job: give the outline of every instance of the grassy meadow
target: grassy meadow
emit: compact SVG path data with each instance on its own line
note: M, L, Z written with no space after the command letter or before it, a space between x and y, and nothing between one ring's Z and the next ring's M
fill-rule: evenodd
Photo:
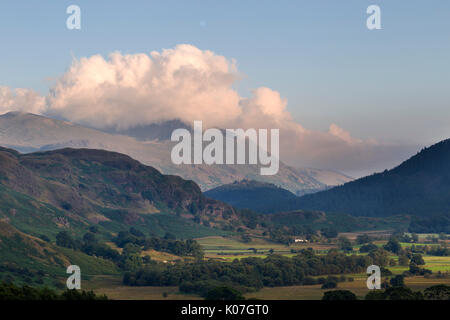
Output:
M271 249L275 253L290 257L296 255L290 251L312 248L326 254L327 250L337 247L331 243L297 243L289 246L272 242L261 237L253 237L250 242L244 242L238 237L224 236L209 236L196 239L204 249L206 259L216 259L225 263L237 259L252 257L265 258ZM152 300L169 299L201 299L198 295L180 293L177 287L132 287L123 285L120 276L116 275L94 276L85 283L85 288L93 290L97 293L105 294L112 299L148 299ZM326 289L321 289L321 284L315 285L289 286L285 287L266 287L256 292L245 293L245 298L292 300L312 300L321 299ZM351 290L361 299L369 292L366 285L367 275L362 273L359 274L346 274L347 279L352 277L354 281L339 282L337 289ZM405 284L413 290L423 290L428 287L439 284L450 285L450 277L435 278L437 277L414 276L405 278ZM450 272L450 257L443 257L423 255L426 264L422 267L433 271L433 274ZM153 250L143 251L141 255L149 255L153 260L170 262L182 258L171 254ZM395 275L401 274L410 267L397 265L386 267ZM386 244L387 240L375 240L375 244L380 247ZM353 254L364 254L358 252L359 245L355 245ZM418 243L417 245L436 245L429 243ZM411 246L411 243L402 243L402 246ZM391 258L398 259L394 254Z

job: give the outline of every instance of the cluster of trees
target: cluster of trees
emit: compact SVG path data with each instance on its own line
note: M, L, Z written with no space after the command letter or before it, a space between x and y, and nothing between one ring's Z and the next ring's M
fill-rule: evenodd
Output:
M78 250L92 256L101 257L112 261L121 269L127 271L132 270L136 270L142 267L151 260L149 256L141 257L141 247L131 243L125 245L121 253L105 244L99 242L96 236L91 232L86 233L81 240L72 238L66 231L61 231L56 237L56 244L63 247L70 248L74 250Z
M60 294L53 290L48 288L36 288L28 286L18 286L12 283L0 282L0 301L11 300L81 300L107 300L108 298L104 295L100 296L96 295L93 291L67 290Z
M111 260L115 262L119 262L122 258L119 252L111 248L105 244L99 242L95 234L91 232L86 233L81 240L79 239L75 239L66 231L62 231L57 234L56 239L56 244L59 246L72 249L81 251L87 254L92 256L96 256Z
M142 250L154 249L158 251L162 251L181 256L192 256L199 259L203 258L204 253L200 245L194 240L179 241L173 236L167 233L164 239L155 237L147 237L140 231L132 227L129 231L121 231L113 240L117 245L123 249L121 253L98 240L96 235L92 231L85 233L82 239L74 239L67 231L63 231L57 234L55 243L59 246L81 251L89 255L100 257L113 261L120 269L127 271L132 271L137 270L152 262L149 255L142 257Z
M21 278L28 283L36 282L38 284L44 284L42 279L45 275L45 272L41 270L32 270L26 267L21 267L14 263L5 262L0 264L0 275L4 275L0 279L1 280L10 282L14 280L14 276Z
M410 249L411 252L416 253L426 254L436 256L449 256L450 254L450 248L444 245L433 246L423 245L422 246L416 245L412 245Z
M365 297L366 300L450 300L450 286L444 285L436 285L425 289L423 293L419 291L416 292L402 285L395 285L382 290L371 290ZM334 290L332 291L328 291L324 293L322 300L357 300L356 294L348 290Z
M199 243L191 239L185 240L187 241L176 240L174 236L168 233L167 232L164 238L151 237L147 237L140 231L132 227L129 231L120 231L113 241L117 246L123 248L128 244L133 244L143 248L144 250L153 249L157 251L161 251L166 252L180 256L192 256L199 259L203 259L204 253Z
M375 245L371 243L364 245L360 248L360 252L369 252L369 256L375 259L375 255L380 266L395 266L397 263L395 260L389 258L389 252L396 254L399 257L398 264L402 266L409 266L409 270L404 275L422 275L431 274L431 271L420 267L426 264L421 254L416 251L414 245L410 248L403 248L398 240L395 236L392 236L383 248L379 248ZM434 249L438 253L445 254L445 248L438 247ZM432 248L430 251L420 251L422 252L431 253Z
M417 216L413 216L409 228L409 232L424 233L450 233L450 214L442 214L442 215L421 216L421 217Z
M186 262L180 262L173 264L153 264L134 272L127 272L122 280L125 285L138 286L180 286L180 291L199 294L203 296L213 288L220 286L239 288L243 290L256 290L266 286L285 286L305 284L312 276L363 272L367 266L374 263L370 256L348 256L333 249L326 255L317 255L311 250L302 250L298 255L291 258L273 254L264 259L258 258L246 258L239 260L235 260L231 263L225 263L211 260L192 263Z

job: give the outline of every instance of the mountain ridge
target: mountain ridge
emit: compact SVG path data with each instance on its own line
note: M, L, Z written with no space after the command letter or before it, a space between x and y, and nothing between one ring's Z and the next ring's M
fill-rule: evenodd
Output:
M168 140L148 140L142 141L138 139L116 133L109 133L71 123L67 121L53 119L43 116L20 112L11 112L0 116L0 145L27 153L32 152L59 149L67 147L76 148L102 149L117 152L128 155L144 164L149 165L166 174L178 175L186 179L195 181L203 191L208 190L223 184L231 183L236 180L248 179L261 181L275 184L297 194L301 194L326 188L329 182L339 184L352 179L342 174L316 169L297 169L281 163L279 173L274 176L260 176L259 167L254 165L239 166L235 165L173 165L170 158L171 149L174 143ZM143 139L147 137L140 131L136 135ZM167 137L167 132L163 130L163 137Z
M393 169L358 179L332 189L301 197L296 202L298 209L321 210L332 212L348 213L353 215L380 216L399 214L424 215L450 215L450 139L446 139L422 150L412 157Z
M154 168L146 166L126 155L103 150L81 149L66 149L26 154L21 154L14 150L0 148L0 187L2 191L0 199L0 217L29 228L30 220L36 224L44 218L43 226L50 226L54 229L73 226L78 229L84 225L101 224L108 228L131 224L145 224L154 219L153 214L162 213L178 219L195 220L200 224L222 228L234 220L239 224L239 220L234 209L228 205L205 197L196 183L176 176L162 174ZM33 208L42 214L38 216L33 212ZM19 209L19 205L25 203L29 205Z
M253 210L260 213L272 213L279 203L297 198L297 196L289 191L281 188L273 184L244 179L230 184L223 185L205 192L206 196L229 204L236 208Z

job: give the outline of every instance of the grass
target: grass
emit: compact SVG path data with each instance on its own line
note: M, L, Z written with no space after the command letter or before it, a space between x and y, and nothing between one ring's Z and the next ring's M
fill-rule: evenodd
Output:
M334 245L310 243L299 243L289 246L277 243L274 243L262 238L254 238L249 242L245 243L234 237L226 237L214 236L212 237L205 237L196 239L204 249L206 259L207 258L215 258L225 260L241 259L247 257L259 257L263 258L267 256L269 250L273 249L275 253L287 256L292 256L291 249L297 250L309 248L312 248L316 250L327 250L333 247ZM251 248L257 249L256 255Z
M165 252L158 251L151 249L150 250L142 251L141 254L142 256L146 256L146 255L150 256L152 260L160 262L168 261L166 262L172 261L186 259L186 257L182 257L172 254Z
M110 299L119 300L197 300L202 298L200 296L180 293L177 287L131 287L122 285L120 276L96 276L88 281L82 282L82 288L88 290L93 290L98 294L106 294ZM329 290L321 289L321 285L306 286L266 287L259 291L245 294L245 298L253 298L265 300L318 300L322 298L324 292ZM356 294L359 299L363 299L365 295L369 292L366 285L366 281L367 277L363 274L359 274L353 282L340 282L337 289L349 290ZM405 280L406 285L414 291L422 291L426 288L434 285L441 284L450 285L450 279L427 279L423 277L412 277Z
M425 263L426 263L424 267L433 271L433 273L438 272L436 271L446 272L450 272L450 257L424 256Z
M253 298L265 300L318 300L322 298L324 292L329 290L321 289L321 285L313 285L311 286L297 286L265 288L257 292L249 293L244 296L247 298ZM406 278L405 281L406 285L414 291L423 290L428 287L439 284L443 284L450 285L450 279L427 279L423 277L413 277L411 278ZM363 299L365 295L370 291L367 289L366 280L368 278L362 275L360 278L355 278L355 281L351 282L343 282L338 284L338 289L349 290L353 292L359 299Z
M167 232L176 235L178 239L188 239L212 236L221 236L230 234L231 233L222 230L211 228L195 223L192 221L178 216L174 214L166 213L152 213L154 214L140 215L143 220L139 223L132 226L148 235L152 235L160 237L164 237ZM129 227L125 227L121 221L115 221L115 215L117 215L117 211L113 210L108 210L102 209L102 213L112 221L100 222L101 226L108 230L116 233L120 231L125 231L129 229Z
M306 244L295 244L289 247L281 244L276 244L261 238L252 238L251 242L245 243L234 237L211 236L195 239L203 246L207 258L214 258L229 261L237 258L254 257L265 258L268 250L273 249L275 253L280 253L286 256L295 256L289 252L291 248L298 249L310 247L323 248L330 245ZM120 277L116 276L93 276L87 283L87 288L92 288L97 293L105 294L112 299L138 299L159 300L166 299L170 300L185 299L189 300L201 298L197 295L180 294L177 287L130 287L122 285ZM297 286L265 288L257 292L247 293L246 298L285 300L314 300L321 299L325 290L321 289L321 284L311 286ZM369 292L366 285L367 275L363 273L357 274L348 274L344 276L354 278L354 282L342 282L338 284L338 289L352 290L361 300ZM440 284L450 285L450 278L427 278L416 276L405 278L406 285L415 291L422 290L433 285ZM433 273L450 271L450 257L423 256L426 263L424 267L433 271ZM163 261L169 261L180 258L166 253L150 250L144 254L149 254L154 260ZM394 275L401 274L410 268L406 266L387 267ZM248 248L255 248L261 253L255 254ZM380 241L379 246L386 241ZM165 292L168 297L163 297ZM319 277L326 277L325 274Z
M109 299L118 300L198 300L203 298L196 295L183 294L178 291L178 287L132 287L123 285L120 277L114 276L96 276L90 280L82 283L82 289L91 290L98 294L106 294Z

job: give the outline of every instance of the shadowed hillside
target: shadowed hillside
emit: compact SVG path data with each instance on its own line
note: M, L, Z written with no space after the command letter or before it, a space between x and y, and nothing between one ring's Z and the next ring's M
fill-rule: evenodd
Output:
M100 150L80 149L66 149L28 154L20 154L12 150L0 148L0 217L20 228L29 230L38 225L42 228L51 230L68 228L77 230L90 224L99 224L111 230L120 230L122 225L138 224L147 225L163 224L161 215L171 215L172 225L184 224L187 231L194 220L198 227L198 223L221 228L233 220L238 220L235 212L232 207L218 201L206 198L195 183L176 176L164 175L152 167L143 165L129 157L118 153ZM181 218L184 222L178 223Z
M224 185L205 192L205 195L211 198L225 202L237 208L248 209L263 213L269 213L279 211L280 207L283 211L283 203L297 198L298 197L289 191L276 186L272 184L248 180L244 180L240 181L237 181L231 184Z
M450 213L450 140L445 140L423 150L394 169L375 174L334 188L330 190L304 196L294 201L298 209L320 210L331 212L347 213L360 216L385 216L397 214L410 214L425 217L439 215L448 217Z

